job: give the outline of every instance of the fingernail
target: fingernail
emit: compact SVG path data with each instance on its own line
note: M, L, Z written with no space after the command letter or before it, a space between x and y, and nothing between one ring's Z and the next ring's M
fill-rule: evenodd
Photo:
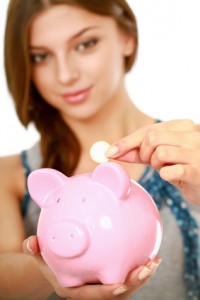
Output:
M30 241L28 240L26 244L26 246L27 250L31 253L29 254L33 254L33 251L30 246Z
M148 266L148 267L152 272L153 273L156 271L161 262L161 259L157 259L156 263L155 261L149 263Z
M115 290L113 291L113 295L116 296L120 295L121 294L122 294L128 290L126 286L123 285L121 286Z
M138 279L142 281L143 280L150 276L152 272L153 271L149 268L145 266L139 274L138 277Z
M157 259L159 260L156 262L151 262L146 266L145 266L139 274L138 277L138 279L142 281L143 280L152 275L153 273L154 275L154 273L158 267L161 261L161 259Z
M106 152L106 154L105 152L106 157L110 158L114 156L118 151L118 147L114 145L115 146L110 146Z

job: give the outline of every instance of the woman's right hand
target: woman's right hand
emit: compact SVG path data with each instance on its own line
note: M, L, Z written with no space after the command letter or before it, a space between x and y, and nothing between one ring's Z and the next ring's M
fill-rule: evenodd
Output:
M32 236L24 241L23 246L24 251L26 254L34 256L37 261L39 267L44 277L49 281L57 295L68 300L106 300L113 299L120 300L125 299L131 294L140 288L146 281L150 279L155 272L161 261L160 258L156 258L155 260L148 263L144 266L141 266L129 273L124 283L122 284L107 285L99 284L87 284L79 287L65 288L61 287L53 273L41 257L39 248L37 238L36 236Z

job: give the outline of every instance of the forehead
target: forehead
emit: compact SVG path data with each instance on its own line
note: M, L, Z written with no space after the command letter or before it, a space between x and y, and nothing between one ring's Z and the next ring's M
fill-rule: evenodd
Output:
M38 42L47 40L52 37L55 38L57 34L61 32L65 32L66 38L69 37L69 38L84 28L91 27L107 30L107 31L111 30L115 27L116 29L116 24L113 18L105 16L98 15L88 11L81 8L70 5L60 4L51 7L45 10L41 13L36 16L31 24L30 39Z

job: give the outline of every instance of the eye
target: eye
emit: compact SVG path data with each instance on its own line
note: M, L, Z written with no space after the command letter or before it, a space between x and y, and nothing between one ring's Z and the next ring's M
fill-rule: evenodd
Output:
M47 53L39 53L37 54L30 54L30 58L32 62L38 64L43 62L47 59L48 55Z
M83 51L93 47L97 44L98 40L96 39L92 39L88 40L79 44L78 45L76 48L76 50L81 51Z

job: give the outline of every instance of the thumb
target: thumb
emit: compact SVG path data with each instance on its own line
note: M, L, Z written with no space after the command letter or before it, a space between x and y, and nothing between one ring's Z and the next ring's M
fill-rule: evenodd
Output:
M29 255L38 255L40 252L38 241L37 237L35 236L31 236L29 237L23 241L23 249L24 253L28 254Z

